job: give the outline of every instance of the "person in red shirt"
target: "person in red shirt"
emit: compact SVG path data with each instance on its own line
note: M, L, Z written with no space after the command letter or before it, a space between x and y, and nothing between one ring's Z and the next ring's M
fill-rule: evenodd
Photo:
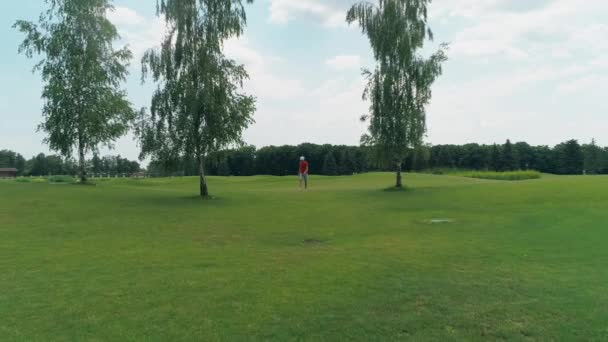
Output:
M308 183L309 165L304 156L302 156L301 158L300 156L299 171L298 173L299 177L299 186L300 190L307 190Z

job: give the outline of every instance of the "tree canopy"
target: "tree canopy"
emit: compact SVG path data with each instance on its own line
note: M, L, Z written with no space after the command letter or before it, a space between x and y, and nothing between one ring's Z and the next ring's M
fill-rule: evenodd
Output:
M363 116L361 120L369 122L368 134L363 136L362 142L375 148L379 159L397 166L397 187L401 187L401 163L409 149L421 144L426 128L426 114L425 107L431 99L431 86L442 71L442 64L447 58L446 53L447 45L442 44L438 50L428 58L423 57L420 52L426 41L433 40L433 34L427 23L427 10L430 0L379 0L377 4L366 2L357 3L347 12L347 23L358 23L363 33L368 37L377 63L374 70L364 70L363 74L367 79L367 85L363 97L370 102L369 114Z
M165 19L167 28L159 50L149 50L142 59L143 78L150 76L159 85L153 95L149 114L142 112L137 131L142 145L142 157L151 156L154 160L170 163L187 158L198 160L200 180L200 193L203 198L209 196L204 167L204 159L210 153L234 144L242 144L242 131L253 122L252 116L255 110L255 98L244 94L241 89L243 81L249 77L244 67L225 57L222 51L224 40L242 35L246 22L243 0L159 0L157 13Z
M82 182L86 180L85 154L96 150L100 144L111 146L116 139L125 134L134 115L125 92L119 88L128 73L127 66L132 54L128 48L114 49L112 43L120 37L116 29L106 16L108 11L113 10L110 0L45 0L50 8L41 14L38 24L21 20L13 25L27 36L18 50L30 58L36 55L42 55L43 59L36 64L34 70L40 71L44 84L42 95L44 106L42 112L45 121L38 127L48 135L45 139L52 150L58 151L65 157L71 156L75 150L78 152L80 176Z

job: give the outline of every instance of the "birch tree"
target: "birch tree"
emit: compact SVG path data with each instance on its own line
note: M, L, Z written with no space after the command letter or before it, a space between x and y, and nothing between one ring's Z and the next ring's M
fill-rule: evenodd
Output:
M81 182L86 182L86 153L97 151L100 145L112 146L113 142L127 132L134 113L124 91L120 87L128 74L127 66L132 54L128 48L114 49L113 42L119 38L116 28L105 16L114 8L109 0L46 0L49 9L41 14L38 24L27 21L17 21L14 26L27 36L19 47L19 52L31 58L39 54L43 59L36 64L34 70L41 73L44 84L42 95L44 102L42 111L44 120L38 128L47 134L45 140L52 150L59 151L64 157L70 157L76 151L79 163L78 171Z
M167 28L159 49L148 51L142 59L143 78L151 77L158 86L153 96L149 114L142 112L138 131L142 147L142 157L149 156L158 161L169 161L187 157L195 158L199 164L200 195L204 198L209 196L204 166L205 156L228 146L242 143L242 133L253 121L252 116L255 110L255 98L242 93L243 81L249 77L245 68L223 55L223 43L228 39L242 34L246 24L245 1L239 0L158 0L156 13L164 18Z
M433 40L433 34L428 25L428 6L432 0L379 0L375 3L361 2L351 7L347 14L348 24L357 23L368 38L377 64L373 70L364 70L363 73L368 81L362 97L370 102L369 113L361 117L362 121L369 122L368 132L362 138L362 143L373 147L380 161L394 165L396 172L396 187L402 188L401 166L408 152L421 144L426 130L426 112L425 107L431 99L431 86L442 72L442 63L447 60L447 45L441 44L438 50L427 58L423 57L421 51L425 43Z

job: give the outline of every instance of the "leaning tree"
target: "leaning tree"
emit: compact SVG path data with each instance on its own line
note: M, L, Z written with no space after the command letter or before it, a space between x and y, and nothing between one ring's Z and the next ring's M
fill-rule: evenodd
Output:
M151 156L154 160L168 165L173 161L191 158L196 159L199 165L201 198L209 196L204 167L205 156L233 144L242 143L242 131L253 122L252 116L255 110L255 98L241 93L243 81L249 76L243 66L223 55L223 44L227 39L241 35L247 22L243 0L158 0L156 13L164 18L167 28L159 49L149 50L142 59L143 79L150 75L158 86L153 95L149 114L142 110L137 131L140 138L142 149L141 157Z
M26 21L17 21L14 26L27 35L18 50L29 58L39 54L44 57L33 70L40 71L44 82L42 97L44 101L43 113L44 121L38 128L48 134L45 140L52 150L58 151L67 158L77 151L79 159L79 176L82 183L86 181L85 154L97 151L99 145L110 146L116 139L125 134L134 115L125 92L119 88L128 74L127 65L132 53L126 48L115 50L112 44L119 36L116 29L106 17L108 11L113 9L110 0L46 0L50 8L41 14L38 24Z
M370 104L369 113L361 117L362 121L369 121L368 133L362 137L362 143L373 147L379 160L384 163L389 163L396 167L396 187L402 188L401 167L407 153L420 144L426 131L426 114L425 107L431 99L431 86L442 71L442 63L447 60L446 52L447 44L441 44L438 50L426 59L421 53L424 43L434 38L427 21L427 10L431 0L378 0L376 4L368 2L357 3L348 11L346 20L350 24L357 21L363 33L368 36L376 61L375 69L362 71L368 81L363 96L364 100L369 100Z

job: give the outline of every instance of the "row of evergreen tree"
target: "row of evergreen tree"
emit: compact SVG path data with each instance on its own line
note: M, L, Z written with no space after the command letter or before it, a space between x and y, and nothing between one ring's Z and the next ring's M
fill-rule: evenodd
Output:
M570 140L552 148L547 146L532 146L524 142L520 142L513 144L509 141L502 145L484 145L476 144L454 145L424 145L412 150L403 163L403 170L408 171L418 171L451 169L507 171L511 170L530 169L553 174L608 174L608 148L598 146L593 140L590 144L581 145L575 140ZM270 146L257 149L251 146L214 153L206 157L206 167L210 175L235 176L246 176L261 174L282 176L296 173L299 156L307 156L312 174L331 175L347 175L371 171L391 170L375 163L367 147L337 145L319 145L306 143L296 146ZM0 149L0 168L13 167L18 169L18 174L26 176L59 175L73 175L77 173L77 164L74 160L41 153L28 160L16 152ZM87 163L88 173L107 175L132 174L141 171L140 163L117 156L101 156L95 155ZM153 161L148 166L148 173L157 176L182 175L198 175L198 162L193 158L167 164Z
M575 140L569 140L552 148L545 146L532 146L524 142L512 144L509 140L503 145L480 145L476 144L456 145L439 145L430 147L426 146L415 150L406 162L408 169L418 171L430 168L444 168L455 169L504 171L517 170L536 170L547 173L556 174L608 174L608 148L599 147L593 140L590 144L581 145Z
M0 168L16 168L19 176L37 176L60 175L76 175L78 171L78 165L76 161L70 158L63 158L57 155L47 155L41 153L27 160L20 154L9 150L0 150ZM97 175L107 175L109 176L127 174L128 175L136 173L141 170L140 164L136 161L129 160L120 156L108 156L100 157L95 154L92 159L86 162L88 172Z
M512 143L508 141L502 145L484 145L476 144L454 145L424 145L412 150L403 162L403 170L408 171L416 171L452 169L507 171L528 169L555 174L608 174L608 148L600 147L593 141L589 144L581 145L574 139L553 147L543 146L532 146L524 142ZM258 149L252 146L213 153L206 160L206 167L210 175L235 176L247 176L257 174L262 174L282 176L297 173L298 156L305 156L309 162L311 174L332 175L346 175L371 171L392 171L392 168L376 164L369 148L365 147L336 145L319 145L306 143L296 146L271 146ZM147 169L149 173L157 175L198 175L198 165L195 159L175 162L170 165L152 161Z
M300 156L305 156L310 164L310 172L314 174L335 175L344 175L364 172L374 169L371 164L367 148L354 146L320 145L307 143L296 146L270 146L257 149L253 146L249 146L237 149L226 150L210 154L205 160L205 167L209 175L233 176L247 176L259 174L283 176L297 173L298 162ZM153 160L148 167L148 173L155 175L198 175L198 162L193 158L167 164Z

